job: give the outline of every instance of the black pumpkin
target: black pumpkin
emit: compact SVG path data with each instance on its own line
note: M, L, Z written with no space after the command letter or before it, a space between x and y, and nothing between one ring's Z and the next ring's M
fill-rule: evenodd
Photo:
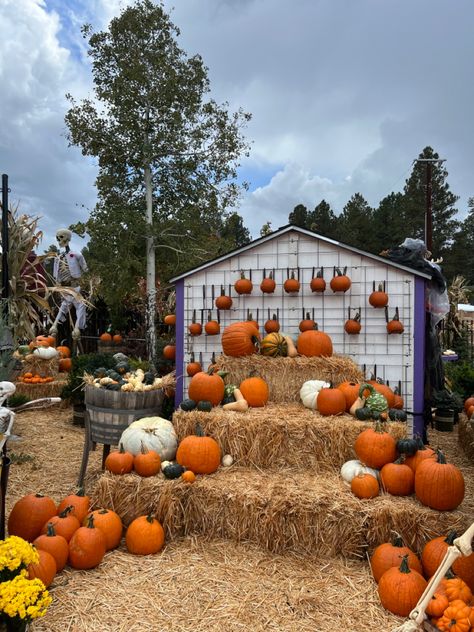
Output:
M392 408L394 409L389 409L388 414L391 421L395 421L406 422L407 420L407 415L406 411L400 409L396 409Z
M110 383L105 386L106 390L115 391L120 391L121 389L121 385L123 384L116 382L118 383Z
M190 399L186 399L181 402L180 407L183 411L191 411L195 409L197 404L194 400Z
M95 378L102 378L107 376L108 372L108 370L107 369L103 367L98 367L100 368L95 369L93 374Z
M114 380L117 381L121 380L121 376L117 371L113 370L109 370L107 373L107 377L109 377Z
M232 403L236 401L234 395L232 394L228 396L224 396L223 400L222 400L221 404L224 405L228 403Z
M413 455L417 452L418 448L418 443L415 439L409 438L405 438L397 441L396 445L397 449L400 454Z
M197 407L198 410L204 412L211 412L212 408L213 407L211 402L206 400L202 400L198 402Z
M151 385L154 383L155 377L155 373L154 373L151 371L146 371L144 375L144 384L147 385Z
M130 369L128 362L122 362L118 362L116 365L115 369L119 374L123 375L131 370Z
M181 465L177 463L175 463L166 466L163 470L163 475L168 479L176 479L180 477L184 472L186 468Z
M372 419L373 419L373 413L371 409L367 407L364 406L355 410L355 415L358 420L365 421Z

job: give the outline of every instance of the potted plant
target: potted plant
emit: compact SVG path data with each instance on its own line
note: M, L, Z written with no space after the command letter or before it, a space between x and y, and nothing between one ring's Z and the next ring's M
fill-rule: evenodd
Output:
M432 391L431 404L434 409L433 421L435 429L442 431L452 431L454 423L457 421L458 415L463 407L461 398L455 393L451 392L446 389Z

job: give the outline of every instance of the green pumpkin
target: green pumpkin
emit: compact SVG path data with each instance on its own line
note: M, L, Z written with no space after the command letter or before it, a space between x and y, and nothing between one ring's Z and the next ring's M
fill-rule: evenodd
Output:
M106 390L115 391L120 391L121 389L121 383L110 383L112 384L108 384L105 386Z
M366 421L368 420L373 419L373 415L372 411L369 407L365 406L355 410L355 416L358 420L362 421Z
M391 421L395 421L406 422L407 420L407 415L406 411L399 409L389 409L388 414Z
M369 390L369 396L365 398L365 406L369 408L372 412L373 418L378 418L381 413L388 409L388 404L387 400L383 394L378 393L372 385L365 383L361 385L359 391L359 397L363 398L364 390Z
M27 355L30 353L31 353L30 347L27 345L20 345L17 349L20 355Z
M180 407L182 410L187 412L191 411L195 409L197 404L194 400L190 399L186 399L181 402Z
M397 451L401 454L413 455L417 452L418 448L418 443L416 439L409 438L405 438L397 441L396 448L397 446Z
M213 407L211 402L206 400L202 400L198 402L197 407L198 410L204 412L211 412L212 408Z
M119 374L123 375L131 370L130 369L128 362L122 362L118 362L116 365L115 369Z
M224 397L227 397L231 395L233 396L233 394L234 390L238 387L234 384L229 384L225 386L224 393Z
M144 384L147 385L152 385L154 382L155 378L155 374L151 371L147 371L144 375Z
M108 374L108 369L107 369L103 367L98 367L100 368L95 369L93 374L95 378L102 378L107 376Z
M112 370L107 371L107 376L116 381L118 381L121 379L121 375L116 371L112 369Z
M175 464L171 464L166 466L163 470L164 476L168 479L176 479L180 477L184 472L186 468L176 462Z

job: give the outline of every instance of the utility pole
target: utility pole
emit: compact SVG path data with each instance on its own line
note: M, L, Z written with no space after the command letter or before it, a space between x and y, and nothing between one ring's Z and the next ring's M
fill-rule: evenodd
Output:
M445 162L445 159L427 159L419 158L414 162L425 163L426 165L426 206L425 211L424 234L424 238L426 249L431 252L433 247L432 236L432 167L433 163L441 163Z

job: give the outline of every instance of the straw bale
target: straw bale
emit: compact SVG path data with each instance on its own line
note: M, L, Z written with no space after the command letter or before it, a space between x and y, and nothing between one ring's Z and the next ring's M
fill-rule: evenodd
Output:
M67 382L67 379L57 378L52 382L35 384L31 384L20 382L15 382L16 390L16 394L20 394L25 395L31 399L37 399L47 397L59 397L63 389Z
M182 540L167 542L160 554L148 556L130 556L122 543L119 549L107 553L101 564L95 569L80 572L67 568L57 576L51 588L53 602L44 618L36 620L31 628L35 632L122 632L141 632L145 630L175 630L179 632L248 632L333 632L337 630L348 632L372 632L376 630L392 630L404 620L387 612L381 607L376 584L372 579L368 565L362 561L334 560L319 560L316 556L280 555L268 553L249 543L241 544L220 540L211 542L189 537Z
M308 380L324 380L332 383L336 386L345 381L361 382L364 378L359 367L351 358L337 355L329 357L309 357L299 356L294 358L284 357L271 358L255 354L249 356L237 358L221 355L215 360L218 370L228 371L227 382L237 384L246 379L253 370L269 384L269 400L276 403L299 402L299 391L304 382Z
M348 415L326 417L306 408L301 404L270 404L262 408L252 408L243 413L227 411L217 407L208 413L199 411L186 412L178 409L173 415L173 423L179 440L194 432L198 421L205 432L217 440L224 454L231 454L240 465L253 466L262 468L287 466L323 470L339 469L344 462L355 457L353 446L359 433L374 424L359 421ZM406 436L406 424L399 422L387 423L387 430L397 439Z
M474 462L474 418L469 421L466 415L461 415L459 420L458 429L458 435L459 443L462 449L467 456Z
M51 376L56 377L59 371L59 358L55 357L50 359L41 358L30 353L22 362L23 368L22 373L29 372L45 377Z
M269 551L279 553L290 551L329 557L363 557L367 550L389 539L393 530L400 532L415 549L419 551L427 539L451 529L462 531L468 524L468 515L460 511L438 512L422 506L414 497L399 498L383 494L369 501L357 499L338 475L294 470L260 470L234 466L225 468L210 476L202 476L191 486L179 480L166 480L162 475L143 480L134 474L119 477L106 473L99 479L94 492L95 505L112 507L122 518L124 524L129 524L132 519L153 509L171 539L189 535L197 535L210 539L225 538L237 541L250 541Z

